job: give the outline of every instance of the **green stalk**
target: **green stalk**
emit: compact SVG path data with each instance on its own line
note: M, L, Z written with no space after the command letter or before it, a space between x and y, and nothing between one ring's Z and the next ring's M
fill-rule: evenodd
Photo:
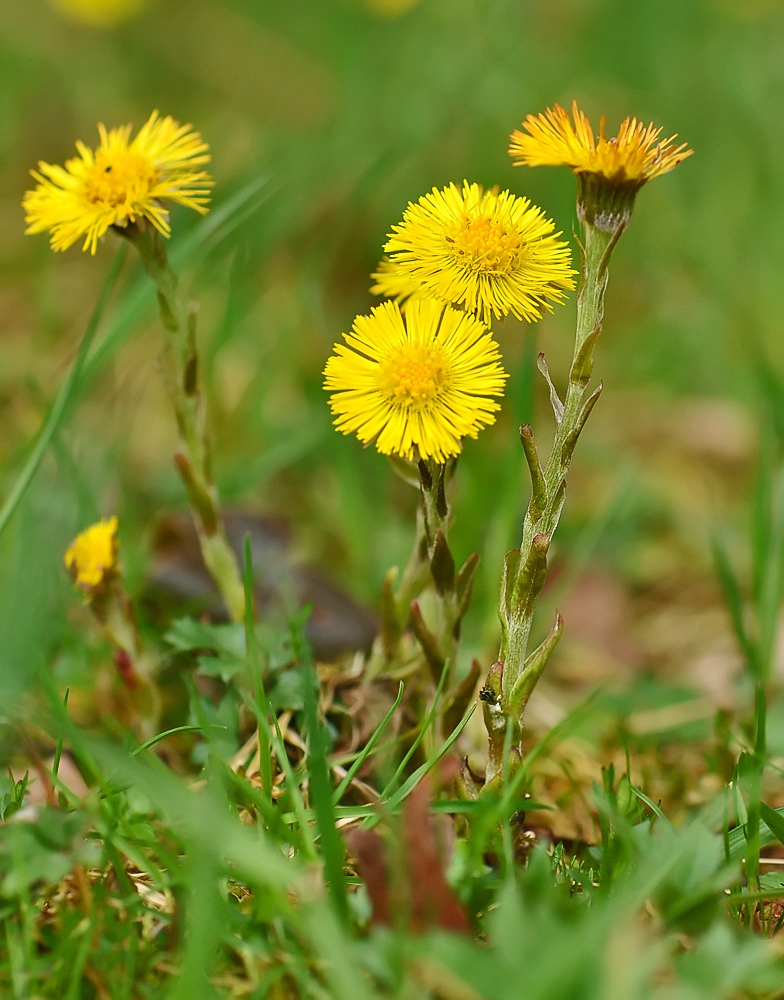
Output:
M457 646L455 631L458 615L458 607L455 588L455 564L448 545L450 510L446 495L447 466L429 460L420 464L420 479L422 488L425 534L431 573L435 585L437 616L435 639L443 661L449 663L447 682L451 682Z
M764 685L758 681L755 690L755 712L753 766L749 781L746 855L745 870L749 890L753 892L760 890L760 827L761 817L762 783L766 759L766 699Z
M395 593L396 610L401 632L408 619L411 601L417 598L427 584L430 576L428 554L427 533L423 505L417 508L417 520L415 541Z
M538 459L530 458L533 441L524 441L527 459L540 477L525 516L519 562L512 566L505 596L506 608L502 608L503 639L500 658L504 665L500 703L507 710L515 686L523 671L538 592L545 578L547 548L558 523L565 495L565 478L570 466L575 444L597 395L584 400L591 373L593 348L600 331L608 276L607 265L613 249L625 226L622 222L613 233L586 224L581 279L577 302L577 322L574 352L566 397L562 405L551 386L551 397L556 414L557 424L551 452L543 474L538 471Z
M444 567L444 555L448 566L451 559L446 542L450 517L446 491L450 468L430 459L419 461L416 470L417 479L406 475L406 481L413 485L418 482L420 496L414 545L396 587L397 567L387 573L382 592L382 630L371 658L369 676L374 676L394 659L404 630L412 615L412 604L432 579L436 585L438 608L438 623L435 636L422 622L417 608L415 614L420 624L414 623L414 630L423 645L423 651L437 685L444 662L451 655L453 644L450 638L454 630L457 608L452 594L453 610L448 607L444 599L444 588L439 577L439 569ZM437 654L438 664L434 666L432 652L443 647ZM422 635L423 628L427 636Z
M177 292L177 278L170 269L163 239L151 225L129 227L121 232L137 247L145 268L156 286L161 319L169 337L163 365L164 380L174 406L182 448L175 456L175 463L188 491L204 563L217 585L232 621L243 622L245 603L243 582L238 562L227 541L217 491L212 474L211 456L206 428L206 408L199 377L196 341L196 312L185 308Z

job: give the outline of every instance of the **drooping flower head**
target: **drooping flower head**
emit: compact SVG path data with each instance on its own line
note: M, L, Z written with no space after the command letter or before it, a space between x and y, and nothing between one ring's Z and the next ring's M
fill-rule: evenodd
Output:
M541 318L543 308L551 309L551 303L563 301L566 291L574 287L568 244L557 239L554 223L527 199L465 182L461 191L453 184L422 196L417 204L409 203L400 226L395 226L384 248L395 271L378 270L373 291L399 298L406 287L420 287L425 293L474 313L487 324L510 313L528 321Z
M95 152L77 141L78 157L68 160L63 167L40 162L37 171L30 172L38 183L35 189L27 192L23 201L29 234L49 230L53 250L63 250L84 236L83 249L95 253L97 242L110 226L124 227L145 218L165 237L171 235L165 201L175 202L206 214L212 180L202 168L209 160L208 147L190 125L180 125L170 117L160 118L156 110L131 142L131 124L108 131L99 124L100 143Z
M501 366L498 348L485 326L474 317L434 299L418 298L410 302L404 316L396 302L384 302L368 315L357 317L349 334L344 334L346 345L337 343L325 369L325 388L333 393L329 400L337 429L345 434L354 433L365 444L375 440L378 451L412 460L431 458L440 463L460 453L462 438L476 436L481 428L494 422L499 403L493 398L502 395L507 376Z
M636 193L648 181L672 170L693 152L685 144L673 145L676 135L661 139L661 129L629 117L622 122L616 137L605 136L605 121L602 115L598 137L594 135L590 122L574 101L571 118L559 104L540 115L528 115L522 126L524 131L516 130L512 133L509 152L519 166L563 165L571 168L579 176L578 211L582 220L606 229L615 228L624 217L628 220Z
M75 587L81 591L89 600L101 590L117 570L118 566L119 545L117 537L118 519L114 516L108 519L104 519L88 528L76 537L66 551L64 559L65 565L71 575Z

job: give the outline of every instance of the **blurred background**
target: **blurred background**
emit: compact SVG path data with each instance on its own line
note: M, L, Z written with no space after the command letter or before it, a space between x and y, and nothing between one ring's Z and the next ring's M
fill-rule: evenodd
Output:
M740 663L711 563L710 537L720 529L741 564L761 423L769 419L759 369L784 370L784 58L784 6L771 0L270 0L32 0L0 4L0 490L6 495L73 355L117 247L109 236L93 259L76 248L55 256L43 236L25 236L20 202L36 161L63 162L78 140L97 143L96 124L141 126L153 108L195 125L212 147L215 212L237 203L229 222L195 253L187 241L199 220L175 211L171 247L187 289L201 300L200 331L220 490L227 504L276 519L295 563L312 565L368 609L376 608L383 574L408 556L416 497L375 451L333 432L320 375L333 343L374 302L368 287L386 235L405 207L432 186L467 180L507 187L544 207L568 237L574 225L574 179L567 170L512 168L507 137L528 113L576 98L596 126L604 113L610 134L628 113L678 133L696 152L681 168L644 189L615 257L596 369L606 389L578 449L541 620L561 606L568 631L532 712L547 726L597 682L606 685L608 710L632 718L628 729L666 753L674 734L709 731L716 709L735 703ZM0 546L0 656L6 696L18 697L42 658L53 663L62 681L89 687L95 663L106 654L72 592L61 562L67 541L99 514L118 513L125 566L132 592L142 592L163 512L185 509L185 495L171 464L176 432L156 366L161 339L151 301L137 298L136 307L106 322L78 400ZM574 299L532 327L509 319L495 330L512 377L498 424L464 447L455 499L454 551L459 559L478 549L483 557L463 655L491 663L497 638L496 604L503 553L515 544L527 494L516 427L530 419L543 446L552 434L552 417L533 359L543 349L557 384L563 385L573 338ZM140 278L129 258L117 300ZM784 726L771 725L771 752L784 752Z

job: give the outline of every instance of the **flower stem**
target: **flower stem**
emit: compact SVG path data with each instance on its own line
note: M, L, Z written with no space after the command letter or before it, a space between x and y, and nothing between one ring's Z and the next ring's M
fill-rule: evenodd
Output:
M216 487L212 475L211 456L206 428L206 406L200 383L196 342L196 311L184 306L177 292L177 278L170 269L163 240L152 226L130 226L122 232L137 248L145 268L156 286L161 319L168 335L163 361L164 380L174 407L182 447L175 456L175 463L188 491L204 563L217 585L231 620L243 622L245 604L243 584L237 560L227 541Z
M447 466L428 460L419 463L420 477L424 515L425 536L432 578L435 586L437 614L436 637L438 649L444 662L449 661L447 680L447 689L451 681L454 671L457 648L456 626L458 613L455 586L455 566L448 542L449 523L451 514L446 495Z
M119 568L108 577L105 584L90 601L91 610L103 629L106 638L115 649L114 662L128 695L130 708L134 717L133 723L138 737L145 741L157 732L162 707L161 696L156 681L158 663L145 647L140 636L133 606L124 586Z
M503 637L499 660L504 664L501 688L501 706L506 713L510 711L513 692L524 671L527 650L537 597L546 573L546 559L550 541L558 523L565 496L565 481L577 439L598 395L598 390L585 402L586 388L591 375L593 347L601 329L609 256L626 225L622 224L612 233L586 224L580 289L578 293L576 338L566 397L562 405L553 388L551 394L557 422L552 448L543 474L539 470L530 428L520 430L529 435L524 444L532 475L543 476L543 491L533 495L525 516L519 557L507 564L509 572L501 613Z

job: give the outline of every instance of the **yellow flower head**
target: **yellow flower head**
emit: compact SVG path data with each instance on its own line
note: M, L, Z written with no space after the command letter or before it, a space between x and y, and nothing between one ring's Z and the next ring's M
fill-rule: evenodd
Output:
M404 317L396 302L384 302L367 316L357 316L350 334L343 334L348 346L337 343L325 369L325 389L333 391L330 402L337 429L346 434L354 432L364 444L376 439L377 451L413 460L432 458L440 463L460 453L462 437L476 437L482 426L493 423L499 405L492 397L502 395L506 376L500 364L499 349L484 325L474 317L434 299L421 298L410 301Z
M599 135L594 137L590 122L574 101L571 116L559 105L537 116L528 115L523 125L524 131L516 130L512 133L509 151L516 165L541 166L567 166L577 174L581 182L578 204L590 202L593 191L596 211L628 217L637 191L648 181L673 169L693 152L684 144L673 146L676 135L661 139L661 129L629 117L623 121L616 137L606 137L604 115L601 119Z
M420 198L418 204L409 203L400 226L395 226L384 248L395 271L378 269L374 291L401 298L401 288L420 286L426 294L464 308L489 324L492 317L501 318L510 313L529 321L541 318L542 307L551 309L551 302L560 302L574 285L569 246L556 238L553 222L526 199L465 182L461 191L453 183L442 190L436 189Z
M84 23L96 28L108 28L134 17L144 6L147 0L50 0L61 12L79 22Z
M79 534L73 541L65 553L64 562L72 577L75 586L89 598L93 596L116 570L119 551L117 535L117 518L114 516L108 519L103 519Z
M400 271L397 266L385 256L378 264L377 271L371 274L375 282L370 289L370 293L394 299L404 310L406 302L414 298L430 297L421 284L413 279L405 271Z
M95 253L97 242L110 226L124 227L145 217L166 237L171 234L164 200L172 201L206 214L212 180L201 167L209 161L208 147L190 125L181 126L170 117L160 118L156 110L131 142L131 124L107 132L103 125L98 126L101 142L95 152L77 141L79 157L67 161L64 167L41 162L32 175L38 183L35 189L27 192L23 201L29 234L49 230L52 249L62 251L84 236L83 249Z

